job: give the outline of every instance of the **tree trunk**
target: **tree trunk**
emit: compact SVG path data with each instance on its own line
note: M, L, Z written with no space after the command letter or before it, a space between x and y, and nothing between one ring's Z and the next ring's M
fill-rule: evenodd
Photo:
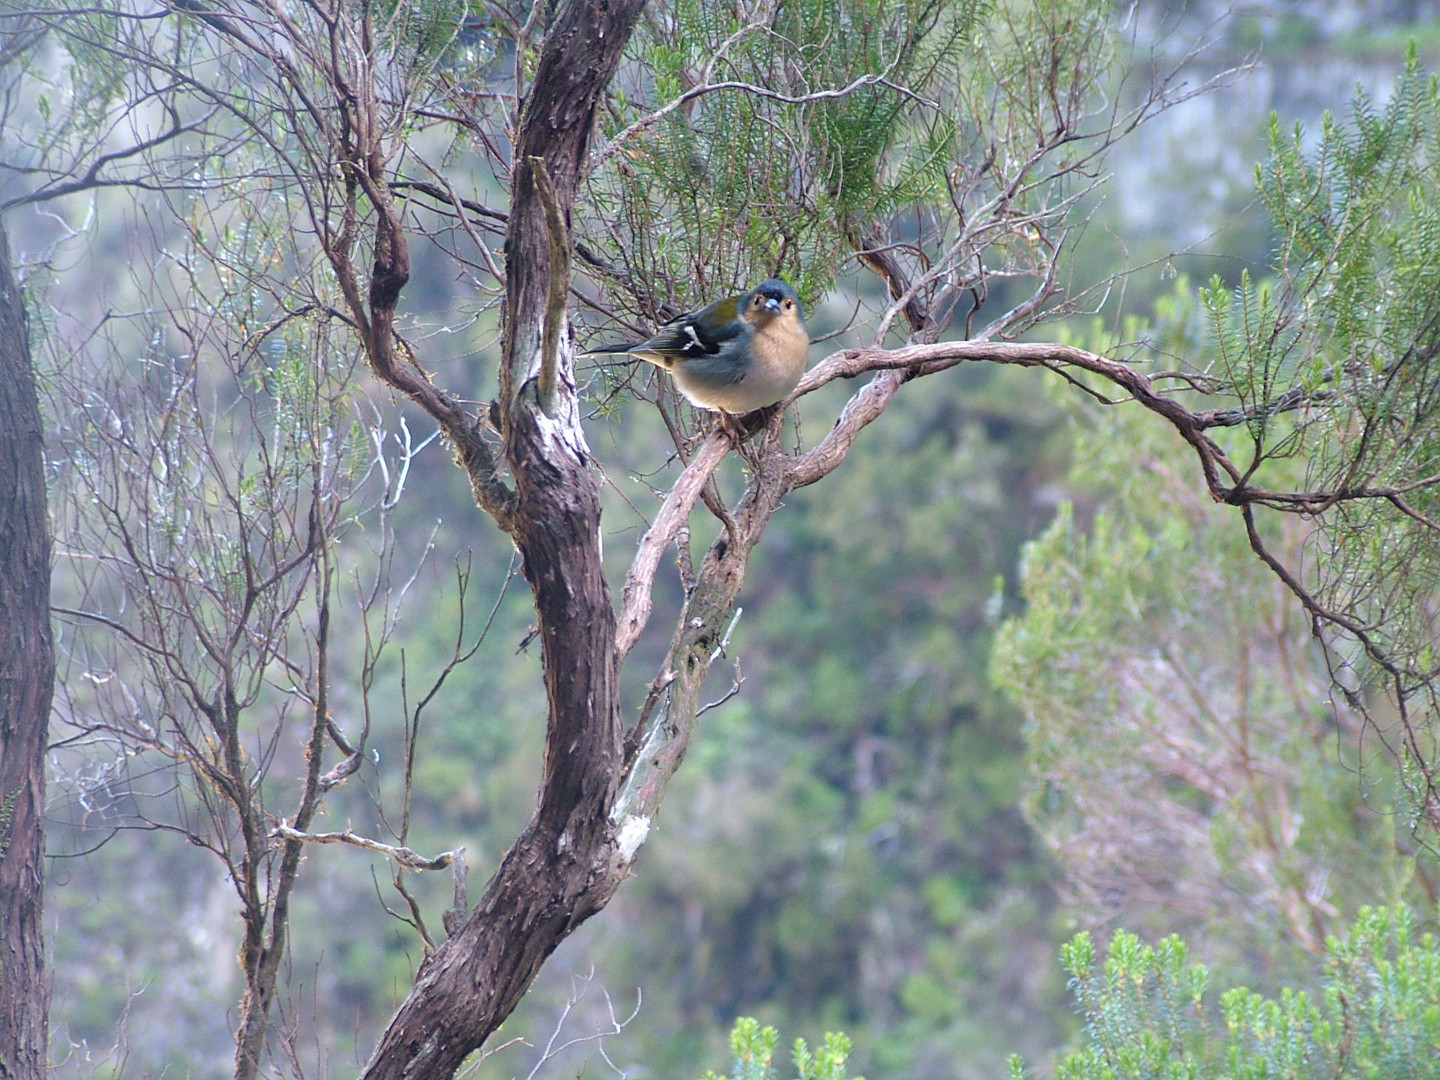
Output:
M466 925L425 962L409 995L385 1033L364 1073L366 1080L444 1080L509 1016L548 956L583 921L606 905L627 873L635 849L617 845L612 814L624 764L614 606L601 569L599 494L580 424L567 322L546 331L546 318L565 320L564 306L553 304L552 275L566 276L569 219L599 100L612 78L643 3L637 0L576 0L564 6L548 29L516 142L506 262L506 333L501 375L501 428L516 497L504 523L523 556L523 570L532 590L540 633L549 716L543 783L535 816L508 853ZM473 477L480 491L488 477Z
M48 987L42 947L44 760L55 670L49 615L51 548L43 464L43 431L20 290L11 266L7 234L0 224L0 1079L33 1080L46 1076Z

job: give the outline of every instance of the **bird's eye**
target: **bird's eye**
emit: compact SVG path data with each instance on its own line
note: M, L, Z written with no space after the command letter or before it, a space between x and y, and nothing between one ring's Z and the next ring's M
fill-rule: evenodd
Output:
M785 310L789 310L793 308L793 301L787 299L784 303Z

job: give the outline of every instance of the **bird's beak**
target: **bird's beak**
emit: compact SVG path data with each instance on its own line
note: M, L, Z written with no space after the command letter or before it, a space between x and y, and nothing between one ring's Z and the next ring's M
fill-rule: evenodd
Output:
M768 297L765 304L765 308L768 313L773 315L778 313L780 309L780 301L773 297Z

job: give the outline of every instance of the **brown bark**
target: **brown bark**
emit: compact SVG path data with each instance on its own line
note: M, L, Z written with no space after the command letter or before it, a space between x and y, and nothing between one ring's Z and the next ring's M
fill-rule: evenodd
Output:
M565 258L545 220L547 209L568 224L598 102L613 75L642 5L641 0L578 0L565 6L547 33L517 139L507 246L506 330L499 405L505 457L515 485L501 521L521 551L538 618L549 713L543 784L536 815L512 847L465 926L428 959L364 1072L366 1080L449 1077L510 1014L549 955L580 923L605 906L626 875L633 850L622 854L615 843L612 813L623 767L614 610L600 561L600 501L580 423L566 333L545 332L552 268L560 273ZM478 493L493 478L472 475Z
M11 267L7 234L0 224L0 1079L31 1080L46 1075L48 985L42 948L44 759L55 669L49 614L51 549L43 465L43 431L20 289Z

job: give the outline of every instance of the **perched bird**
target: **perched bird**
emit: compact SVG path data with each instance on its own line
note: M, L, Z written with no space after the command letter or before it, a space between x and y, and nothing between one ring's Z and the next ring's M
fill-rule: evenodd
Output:
M769 278L747 294L725 298L667 322L652 338L642 342L621 342L588 349L581 355L626 354L668 370L680 392L696 406L733 415L741 415L778 402L796 386L807 364L810 344L800 301L795 291L784 281Z

